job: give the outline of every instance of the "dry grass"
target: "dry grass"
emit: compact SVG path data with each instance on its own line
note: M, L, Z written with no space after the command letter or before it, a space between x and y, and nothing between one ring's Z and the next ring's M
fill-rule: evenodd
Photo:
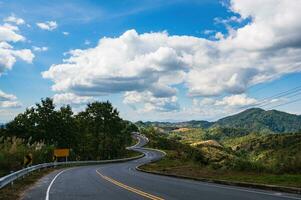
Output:
M141 168L146 170L151 171L159 172L167 174L177 175L195 178L202 178L218 180L223 180L240 182L244 182L262 184L275 185L289 187L294 187L301 188L301 174L279 174L281 175L273 174L262 173L250 172L234 171L228 170L215 170L190 161L186 161L174 159L169 159L167 156L160 161L146 165L142 166Z

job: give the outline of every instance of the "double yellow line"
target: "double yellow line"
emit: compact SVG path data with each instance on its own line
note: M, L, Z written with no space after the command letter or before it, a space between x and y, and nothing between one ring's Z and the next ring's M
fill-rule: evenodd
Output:
M154 200L164 200L164 199L153 195L142 191L126 185L113 179L103 175L97 170L96 169L96 173L102 178L120 187L132 192L140 195L149 199Z

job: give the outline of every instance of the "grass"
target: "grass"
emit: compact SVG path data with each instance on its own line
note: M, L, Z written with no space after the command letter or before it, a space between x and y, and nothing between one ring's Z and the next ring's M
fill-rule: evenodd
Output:
M141 155L141 153L136 151L130 150L126 150L126 155L120 158L126 158L135 157Z
M14 182L13 186L9 185L8 185L0 190L0 199L11 200L15 200L20 198L22 194L22 192L26 190L28 188L38 180L42 177L48 174L54 170L56 169L42 169L44 170L34 172L28 176L27 176L23 179L19 179Z
M207 166L203 166L197 163L187 160L182 160L171 158L167 155L166 157L159 161L142 166L141 168L145 170L159 172L167 174L177 175L190 177L195 178L203 178L219 180L223 180L239 182L243 182L261 184L275 185L280 186L301 188L301 174L279 174L281 175L264 173L248 172L237 171L225 170L215 170Z

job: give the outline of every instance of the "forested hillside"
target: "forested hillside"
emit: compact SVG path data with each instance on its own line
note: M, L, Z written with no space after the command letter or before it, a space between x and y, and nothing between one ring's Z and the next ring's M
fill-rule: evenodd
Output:
M251 108L240 113L217 120L216 122L200 121L192 120L194 121L177 122L173 123L169 122L137 122L136 125L140 127L148 127L153 126L161 128L168 131L183 127L190 128L199 128L215 130L219 131L221 129L229 129L247 132L275 133L287 133L298 132L301 128L301 116L287 113L275 110L270 110L266 111L262 109L258 108Z
M160 122L144 124L140 121L140 128L154 140L158 142L151 142L155 147L168 150L169 154L168 163L164 163L165 167L174 167L171 163L180 162L179 166L186 165L209 170L228 171L246 171L260 173L299 173L301 169L301 121L300 116L274 110L267 111L256 108L252 108L244 111L235 115L223 118L213 123L206 127L200 125L205 123L198 124L199 121L191 121L179 123L165 123L161 126ZM190 149L189 152L199 152L197 161L194 157L190 157L181 149ZM170 144L165 146L162 144ZM180 144L187 146L182 146Z
M235 128L239 128L249 130L255 132L280 133L287 133L296 132L301 130L301 118L300 116L287 113L275 110L270 110L266 111L262 109L256 108L252 108L254 109L249 109L235 115L220 119L213 126L221 126Z

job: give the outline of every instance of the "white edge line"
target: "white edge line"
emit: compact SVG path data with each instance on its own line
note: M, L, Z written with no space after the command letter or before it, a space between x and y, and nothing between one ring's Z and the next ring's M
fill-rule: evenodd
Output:
M49 200L49 193L52 186L54 182L58 177L60 175L64 172L73 168L68 168L70 169L66 169L58 173L52 180L47 189L45 200Z

